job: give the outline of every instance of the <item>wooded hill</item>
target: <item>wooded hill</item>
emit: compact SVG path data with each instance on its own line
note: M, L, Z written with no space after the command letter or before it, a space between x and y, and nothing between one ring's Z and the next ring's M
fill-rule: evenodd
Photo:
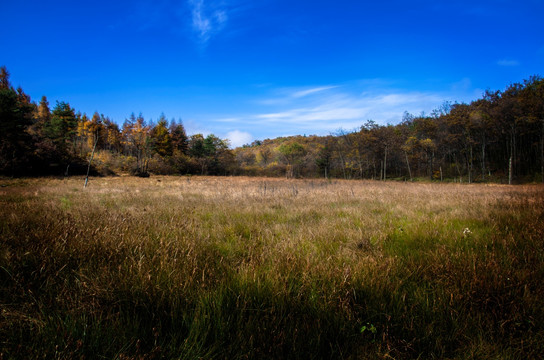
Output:
M446 104L429 114L416 116L406 113L397 125L380 125L370 120L354 131L340 131L330 136L297 136L257 141L233 150L229 148L228 141L211 134L205 137L199 133L188 137L181 121L169 120L162 114L156 123L146 121L142 115L128 117L121 126L102 114L96 113L89 117L78 112L65 102L59 102L51 109L45 96L36 104L21 88L15 89L10 83L8 70L2 66L0 74L0 174L11 176L82 174L94 149L94 171L104 175L126 172L136 175L165 174L251 175L255 176L330 177L354 179L398 179L409 180L420 178L451 181L544 182L544 79L538 76L510 85L503 91L486 91L481 98L468 104Z

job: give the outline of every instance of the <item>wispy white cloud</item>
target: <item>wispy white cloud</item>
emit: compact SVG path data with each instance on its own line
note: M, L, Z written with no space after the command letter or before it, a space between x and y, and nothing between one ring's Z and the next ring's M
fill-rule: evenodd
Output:
M310 99L310 101L317 96L321 96L328 90L339 88L339 85L324 85L326 86L302 87L293 87L275 88L271 90L270 96L258 99L254 102L260 105L271 106L286 105L290 104L295 100L299 102ZM265 87L270 86L269 84L262 86Z
M219 134L226 134L233 146L239 146L259 138L272 138L280 136L309 134L324 135L333 133L340 129L356 130L368 120L373 120L380 124L395 124L401 121L405 111L417 115L423 112L428 113L438 108L446 101L471 101L482 94L476 92L467 78L445 87L446 91L438 92L427 90L407 90L381 83L379 84L356 81L337 85L333 84L316 87L278 88L270 87L255 97L246 99L246 106L238 106L239 112L216 113L210 118L202 119L203 123L212 124Z
M339 86L323 86L321 87L317 87L304 90L297 91L293 93L292 94L291 96L295 98L299 98L303 97L320 92L322 92L331 89L337 88Z
M192 28L197 37L198 41L203 44L207 43L213 35L223 29L228 20L228 17L226 9L220 7L208 1L200 0L187 0L191 10L192 22Z
M238 122L244 120L238 117L228 117L226 118L219 118L214 121L216 121L220 123L233 123Z
M512 67L519 66L520 64L520 62L516 60L508 59L502 59L498 61L497 60L497 65L507 67Z
M400 120L404 111L419 113L420 111L439 106L445 99L441 96L432 93L414 92L390 92L392 93L372 94L367 93L363 94L337 93L321 96L303 107L295 107L276 112L256 114L255 118L263 124L274 124L284 126L291 126L295 125L307 129L315 128L317 130L332 129L331 125L346 128L359 126L368 119L373 119L381 123L396 122Z

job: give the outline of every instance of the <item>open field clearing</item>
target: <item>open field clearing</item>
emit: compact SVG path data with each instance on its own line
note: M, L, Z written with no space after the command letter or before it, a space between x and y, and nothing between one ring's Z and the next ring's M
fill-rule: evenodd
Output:
M264 178L167 177L137 178L92 178L84 190L82 178L0 180L0 359L27 358L211 359L278 358L404 359L409 358L539 358L544 352L544 185L517 186L274 179Z

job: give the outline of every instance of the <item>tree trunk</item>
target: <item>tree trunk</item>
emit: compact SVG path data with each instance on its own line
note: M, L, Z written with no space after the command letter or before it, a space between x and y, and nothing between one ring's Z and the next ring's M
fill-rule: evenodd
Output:
M473 172L473 148L471 144L470 147L470 156L468 165L469 167L469 184L472 183L473 179L472 180Z
M346 179L345 162L344 158L341 151L339 151L339 155L341 160L342 170L344 179Z
M142 172L142 158L141 151L138 147L137 152L137 170L138 172Z
M383 171L383 179L385 182L386 178L387 161L387 145L385 148L384 160Z
M462 176L459 166L459 164L455 155L453 155L453 156L455 163L458 174L459 175L460 183L462 183Z
M289 179L293 178L294 177L294 173L293 166L290 164L288 164L286 168L286 178Z
M362 157L358 154L357 158L358 162L359 172L360 178L362 181L363 177L363 166L361 158Z
M87 187L90 170L95 151L98 141L98 136L97 134L93 148L89 162L86 176L84 186L85 189Z
M515 124L514 124L512 125L511 126L511 130L510 149L509 170L509 183L510 185L513 175L513 173L516 160L516 153L515 134L516 130L515 128Z
M509 161L509 171L508 184L511 185L512 181L512 156L510 156Z
M482 159L481 163L482 169L482 179L486 180L485 179L485 152L486 142L485 135L483 136L482 149Z
M430 179L432 182L433 178L433 162L434 152L431 152L429 159L430 173Z
M413 181L411 171L409 162L406 150L405 152L405 156L408 169L410 180L411 181Z

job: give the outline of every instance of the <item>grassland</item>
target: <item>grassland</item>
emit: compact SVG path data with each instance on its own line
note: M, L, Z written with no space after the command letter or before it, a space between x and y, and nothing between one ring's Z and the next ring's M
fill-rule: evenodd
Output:
M0 359L45 358L65 359L82 358L157 359L337 358L341 359L476 358L526 359L542 357L544 345L544 187L536 185L519 186L268 179L261 178L155 177L147 179L117 177L91 179L89 188L83 189L83 179L0 179Z

